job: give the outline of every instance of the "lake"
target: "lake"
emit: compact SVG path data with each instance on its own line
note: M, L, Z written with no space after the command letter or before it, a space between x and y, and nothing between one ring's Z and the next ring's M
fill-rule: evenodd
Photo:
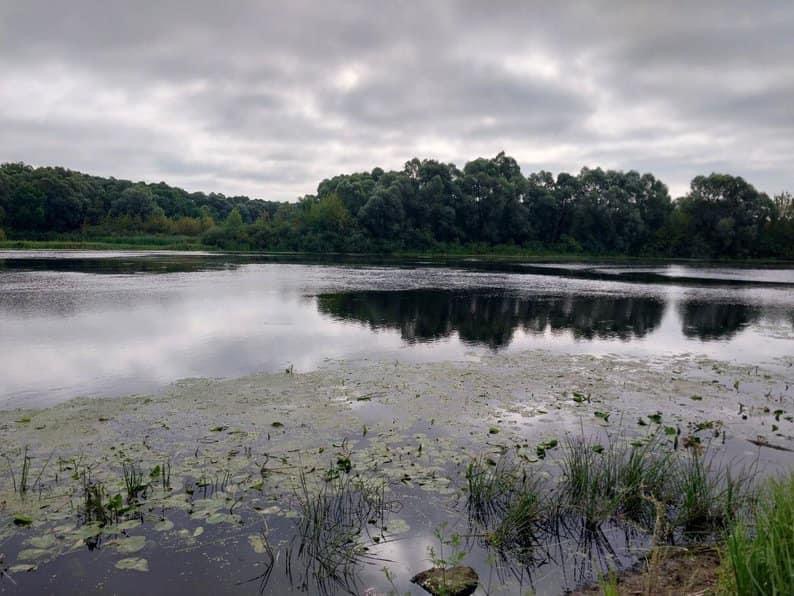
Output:
M572 353L612 354L641 357L692 353L746 363L766 362L790 354L794 332L794 267L736 267L675 264L488 263L473 259L446 262L339 259L311 260L258 256L126 252L0 251L0 407L39 407L80 396L116 396L158 390L179 379L193 377L234 377L261 371L311 371L332 360L390 359L403 362L431 362L480 358L483 354L539 349Z
M11 593L218 594L424 594L410 578L431 566L460 560L479 574L479 594L559 594L591 584L610 570L629 570L648 551L657 524L654 507L636 491L650 490L666 503L667 541L682 546L712 540L727 512L748 508L755 483L791 470L794 430L794 268L644 263L590 263L289 257L258 255L60 251L0 253L0 434L4 467L0 477L0 589ZM701 487L691 505L684 498L690 485ZM592 479L583 493L572 478Z

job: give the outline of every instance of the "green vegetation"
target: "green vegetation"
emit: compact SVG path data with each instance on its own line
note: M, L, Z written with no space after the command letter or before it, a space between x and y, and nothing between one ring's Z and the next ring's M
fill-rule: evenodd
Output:
M655 510L652 500L666 500L669 493L667 483L673 470L674 461L671 453L664 450L657 434L649 440L637 445L613 438L605 448L600 443L579 437L569 437L565 442L561 463L562 475L559 504L564 515L580 516L587 528L594 529L606 521L620 515L649 529L653 528Z
M728 466L717 466L701 446L695 444L684 452L677 451L660 431L641 440L630 440L624 436L611 437L605 445L581 436L569 437L564 441L558 462L560 474L556 482L543 487L537 467L517 462L507 453L495 461L488 458L473 459L466 470L468 511L471 523L480 530L486 544L503 556L509 556L526 564L555 558L547 550L549 545L572 541L581 550L605 540L605 533L610 527L643 533L652 556L659 556L657 549L683 542L687 544L709 544L723 539L732 524L746 516L753 502L752 469L731 475Z
M530 556L532 548L538 543L543 505L540 496L541 485L536 476L530 476L525 468L507 457L502 457L495 461L488 458L479 458L469 463L466 473L467 487L467 503L470 520L485 531L489 545L501 552L508 551L515 554Z
M308 585L315 581L323 592L331 585L338 584L348 587L354 585L356 565L370 558L367 547L362 542L362 534L369 532L368 525L383 526L387 511L384 486L352 477L348 473L339 474L335 467L333 474L325 474L325 481L318 486L310 486L305 472L301 470L294 496L298 515L297 532L287 551L287 558L302 562L302 572L301 585Z
M91 176L59 168L35 168L22 164L0 165L0 247L26 248L25 241L53 243L50 248L160 247L188 249L203 247L231 250L379 253L432 252L450 253L638 255L691 258L794 258L794 201L788 192L771 199L741 178L718 173L694 178L688 195L672 201L665 185L650 174L583 168L579 174L539 172L524 176L515 160L502 153L491 159L477 158L462 168L430 160L412 159L399 171L380 170L335 176L320 183L316 192L293 203L267 201L187 191L161 183L149 184Z
M786 478L770 482L768 493L763 495L750 526L742 522L736 523L728 537L725 559L722 566L724 592L746 596L777 595L790 594L794 586L794 473Z

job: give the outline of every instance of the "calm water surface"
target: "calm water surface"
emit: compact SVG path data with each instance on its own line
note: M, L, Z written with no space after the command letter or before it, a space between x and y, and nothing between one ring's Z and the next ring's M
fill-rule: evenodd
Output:
M446 263L331 260L316 262L230 255L58 252L0 252L0 407L42 406L82 395L117 395L152 391L183 377L226 377L293 367L298 371L316 368L328 359L382 358L417 361L470 358L492 351L539 349L647 356L690 353L750 363L767 361L790 353L794 331L794 268L738 268L673 265L634 266L594 264L491 264L474 260Z

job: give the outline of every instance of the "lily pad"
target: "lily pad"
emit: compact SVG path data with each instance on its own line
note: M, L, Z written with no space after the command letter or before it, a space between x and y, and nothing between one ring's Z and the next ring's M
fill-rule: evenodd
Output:
M265 541L261 535L248 535L248 541L255 553L260 554L265 553L266 549Z
M154 530L160 532L164 532L173 529L174 525L170 520L164 520L159 522L154 526Z
M44 557L48 555L50 551L45 549L35 548L31 548L20 551L17 557L19 561L28 561L38 559Z
M53 547L56 543L56 539L54 535L50 534L45 534L47 535L33 537L29 538L25 543L37 549L47 549Z
M146 537L141 535L139 536L133 536L126 538L120 539L114 542L113 545L116 551L122 554L132 554L137 552L144 548L146 541Z
M387 524L385 525L384 530L392 534L402 534L406 533L410 530L410 526L404 519L395 517L389 520Z
M116 562L115 567L121 570L132 570L142 572L148 572L149 568L147 559L141 558L125 558Z

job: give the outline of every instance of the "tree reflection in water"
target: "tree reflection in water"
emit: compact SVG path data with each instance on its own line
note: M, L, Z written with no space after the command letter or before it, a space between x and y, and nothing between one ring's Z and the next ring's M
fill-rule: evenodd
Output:
M644 336L659 326L664 312L665 302L657 297L620 297L601 295L523 295L496 289L466 290L423 289L402 291L370 291L327 294L318 296L318 308L320 312L338 319L362 322L374 329L390 328L399 329L403 340L409 343L433 341L447 337L456 331L462 341L486 345L493 349L505 348L511 341L517 328L535 334L570 330L576 338L589 339L617 338L625 340Z

